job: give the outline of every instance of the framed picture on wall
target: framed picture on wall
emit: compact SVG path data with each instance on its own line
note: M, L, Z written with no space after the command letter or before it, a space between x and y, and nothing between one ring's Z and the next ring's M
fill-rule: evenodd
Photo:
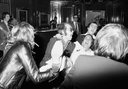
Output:
M62 22L71 22L73 19L73 8L68 6L63 6L61 11L62 15Z
M39 15L39 28L41 28L41 30L48 30L49 28L50 19L50 15L46 13L40 12Z
M39 14L39 26L42 26L44 24L49 24L49 14L48 14L41 12Z
M94 22L98 22L101 18L104 19L105 17L105 11L103 10L86 10L85 14L86 12L85 16L86 14L85 18L86 16L85 21L85 26L88 26L89 23Z
M17 9L17 19L20 21L26 21L27 23L28 19L28 11L27 10Z

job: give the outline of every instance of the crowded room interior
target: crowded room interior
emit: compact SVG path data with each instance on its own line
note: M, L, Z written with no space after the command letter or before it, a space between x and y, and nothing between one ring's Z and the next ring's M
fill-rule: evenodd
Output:
M128 5L127 7L128 1L126 0L0 0L0 89L116 89L120 88L121 89L128 88L127 84L128 80Z

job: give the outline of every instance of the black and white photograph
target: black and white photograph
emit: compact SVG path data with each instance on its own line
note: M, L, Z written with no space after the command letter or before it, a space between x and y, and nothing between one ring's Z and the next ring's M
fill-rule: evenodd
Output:
M0 89L128 89L128 4L128 0L0 0Z

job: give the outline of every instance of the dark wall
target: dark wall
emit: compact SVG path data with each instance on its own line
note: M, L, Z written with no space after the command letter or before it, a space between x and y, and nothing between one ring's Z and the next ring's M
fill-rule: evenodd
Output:
M98 2L98 0L91 0L91 2L87 3L85 1L83 2L78 2L74 3L75 5L76 10L74 11L76 12L73 12L78 14L78 9L80 9L80 21L82 25L83 29L83 33L87 32L85 31L86 27L85 25L86 21L85 23L86 19L86 10L104 10L105 12L105 22L108 23L120 23L128 27L128 18L127 13L128 15L128 9L127 5L128 1L120 0L103 0L103 2ZM111 21L112 16L119 17L119 21L115 22Z
M39 16L39 12L42 12L47 14L50 13L50 0L11 0L11 10L12 14L11 12L12 16L15 16L13 17L17 18L17 9L23 9L28 11L28 22L33 25L35 26L38 25L39 21L38 14Z

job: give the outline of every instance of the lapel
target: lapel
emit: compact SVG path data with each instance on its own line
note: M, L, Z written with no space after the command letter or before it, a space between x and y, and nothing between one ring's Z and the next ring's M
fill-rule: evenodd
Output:
M7 26L3 21L1 24L1 26L3 29L3 31L4 29L7 33L9 30Z

